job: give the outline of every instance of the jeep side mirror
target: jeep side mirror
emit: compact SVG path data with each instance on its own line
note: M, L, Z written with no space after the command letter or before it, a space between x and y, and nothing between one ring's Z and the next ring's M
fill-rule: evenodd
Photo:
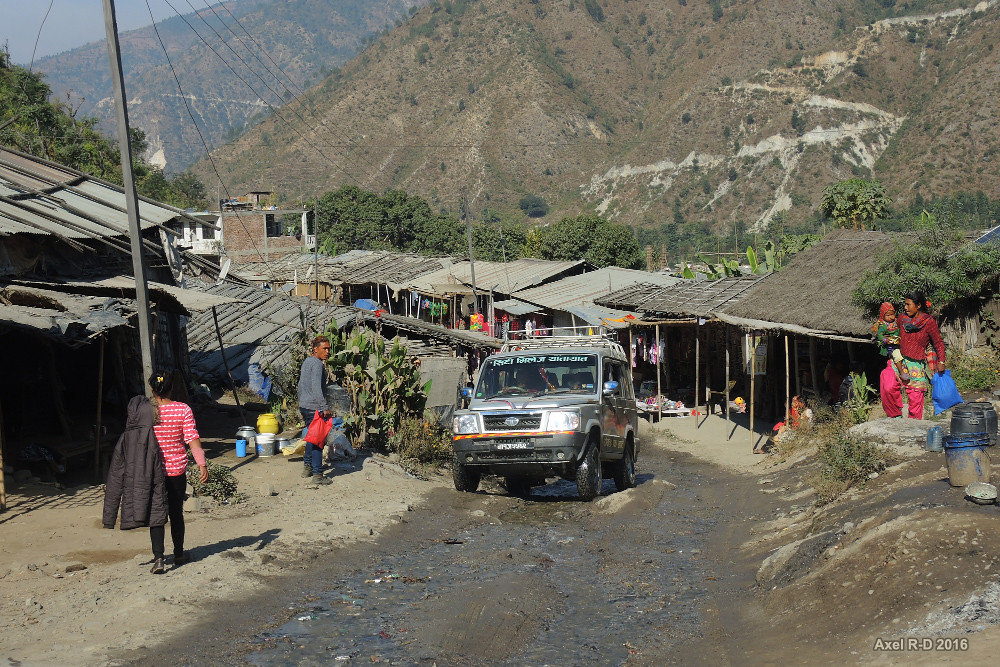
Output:
M463 387L461 390L461 396L465 399L471 399L473 394L473 389L470 387Z
M611 395L617 392L619 386L618 382L614 381L608 381L603 384L603 395Z

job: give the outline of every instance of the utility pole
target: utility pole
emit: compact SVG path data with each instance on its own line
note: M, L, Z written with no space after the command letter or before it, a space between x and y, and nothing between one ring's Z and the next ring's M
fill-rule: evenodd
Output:
M126 206L129 223L133 269L136 286L136 300L138 311L139 339L143 371L142 386L146 386L153 370L152 337L150 326L148 290L136 191L132 166L132 150L115 11L114 0L103 0L107 43L117 115L117 124Z
M474 314L478 314L478 299L476 287L473 247L471 220L468 215L468 207L466 190L463 186L462 195L462 216L466 223L467 231L469 253L470 265L470 270L474 300L473 309Z
M313 225L314 239L315 263L314 267L315 273L315 288L316 300L319 301L319 286L320 282L319 275L319 260L318 219L318 197L314 196L314 221Z

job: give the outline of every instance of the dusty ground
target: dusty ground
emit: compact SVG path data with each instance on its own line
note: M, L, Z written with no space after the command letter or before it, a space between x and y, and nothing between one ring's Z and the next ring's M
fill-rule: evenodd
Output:
M196 417L210 459L231 466L249 500L237 505L208 504L185 514L186 545L194 561L158 577L149 573L151 555L148 529L106 531L101 525L103 487L84 485L58 490L51 485L28 484L8 489L8 510L0 515L0 662L23 665L104 665L109 657L164 639L184 629L184 621L198 618L192 612L213 602L245 597L272 578L303 567L323 551L348 542L373 540L388 526L402 521L430 490L442 484L417 480L386 459L371 456L354 464L342 462L329 472L333 485L308 489L300 476L301 458L272 457L236 459L232 442L240 420L227 409L196 409ZM168 529L167 551L172 550Z
M754 481L738 487L746 502L725 501L731 515L710 538L707 554L727 559L734 571L756 571L756 582L734 587L723 578L708 592L702 652L725 663L766 663L827 664L834 661L897 664L986 661L1000 651L1000 506L975 507L948 485L943 456L911 446L901 462L833 503L818 506L807 480L818 468L808 451L787 457L752 455L752 438L747 430L710 416L707 420L669 419L642 430L646 446L686 452ZM221 413L198 415L212 456L232 466L250 500L242 505L213 505L187 514L188 545L196 561L160 577L150 576L148 531L107 531L100 528L101 488L80 485L61 492L46 486L15 488L9 511L0 515L0 658L19 665L106 664L135 649L178 640L209 612L231 601L257 600L277 578L307 572L320 556L337 546L372 541L395 524L434 513L434 503L454 502L446 477L420 482L389 462L370 458L362 465L337 467L333 486L306 489L299 475L301 463L280 458L237 460L230 449L238 418ZM615 494L599 501L606 510L627 496ZM877 650L880 642L904 641L902 649ZM425 519L404 526L416 533ZM637 663L655 664L649 652Z

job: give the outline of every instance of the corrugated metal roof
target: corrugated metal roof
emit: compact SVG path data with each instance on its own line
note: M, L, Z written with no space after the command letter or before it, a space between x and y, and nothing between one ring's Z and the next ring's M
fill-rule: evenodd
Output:
M259 289L225 285L196 286L208 294L240 300L216 308L221 334L229 365L237 384L248 382L248 363L256 352L262 366L269 364L280 368L289 354L294 333L302 328L305 323L328 322L332 317L340 326L355 314L355 309L292 297ZM226 382L225 367L219 347L212 311L207 311L193 316L187 325L187 332L191 370L199 377L219 383Z
M233 298L213 295L203 291L178 287L150 281L148 287L150 297L162 310L187 315L208 310L212 307L240 301ZM47 282L31 280L10 280L11 284L38 287L60 293L69 293L104 297L116 297L134 300L136 295L135 280L129 276L117 276L105 279L89 282L66 281L54 282Z
M509 262L475 262L476 288L482 293L492 292L509 296L518 291L539 285L568 274L582 272L587 266L586 260L564 261L556 261L528 258L523 258ZM440 290L442 285L457 284L472 286L472 270L468 261L461 261L441 270L422 275L417 279L411 281L405 286L425 294L443 294L434 287Z
M592 306L595 299L641 283L663 287L681 283L682 279L663 274L613 267L606 267L598 270L566 278L515 293L516 298L551 309L568 310L567 306Z
M237 299L241 303L229 303L216 308L221 333L229 365L236 382L240 384L248 382L248 365L251 361L275 368L283 367L289 358L295 335L306 323L324 326L332 317L340 328L353 321L373 327L377 319L374 313L348 306L336 306L255 288L222 285L197 287L212 295ZM476 332L449 329L409 317L385 314L379 316L383 324L406 334L408 354L443 354L459 346L480 349L499 348L499 341ZM191 370L202 379L222 383L227 379L211 311L195 315L188 323L187 328Z
M541 312L542 307L524 302L517 299L506 299L508 300L496 301L493 304L494 309L502 311L512 315L519 316L531 313Z
M975 243L980 244L991 243L989 242L1000 241L1000 224L988 230L975 240Z
M0 235L25 234L52 234L71 239L103 238L130 235L123 190L119 187L55 163L0 147ZM140 226L144 229L162 225L181 216L207 225L175 208L146 199L139 199Z
M699 282L686 280L670 286L663 286L646 283L633 286L594 300L599 305L645 313L649 315L668 317L684 316L709 317L742 299L752 288L771 274L766 274Z
M375 284L390 285L397 289L406 282L424 274L441 269L451 264L450 258L437 258L405 253L357 250L335 257L320 256L318 260L320 282L333 285L342 283L355 284ZM314 253L291 253L276 258L268 262L247 262L234 264L236 273L248 281L277 281L290 282L297 277L300 282L315 281L317 260Z
M480 349L496 349L500 347L501 341L479 332L460 329L449 329L433 323L410 317L385 313L377 317L369 311L362 311L366 322L371 323L380 318L384 323L394 327L398 330L444 342L453 348L459 346Z
M135 312L134 302L73 294L30 287L6 285L0 288L0 330L7 328L29 329L43 334L71 347L78 347L87 343L95 336L115 327L128 325L127 318Z

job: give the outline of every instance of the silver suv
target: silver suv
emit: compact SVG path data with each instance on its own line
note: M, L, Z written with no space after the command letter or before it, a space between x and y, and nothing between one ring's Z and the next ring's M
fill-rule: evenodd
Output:
M606 335L552 336L506 342L499 352L484 360L475 388L465 390L469 408L456 411L453 426L453 478L457 491L476 492L483 474L502 475L511 494L522 494L552 475L576 481L581 500L589 501L599 495L603 477L612 477L619 491L636 486L636 461L639 450L636 410L631 372L623 347Z

